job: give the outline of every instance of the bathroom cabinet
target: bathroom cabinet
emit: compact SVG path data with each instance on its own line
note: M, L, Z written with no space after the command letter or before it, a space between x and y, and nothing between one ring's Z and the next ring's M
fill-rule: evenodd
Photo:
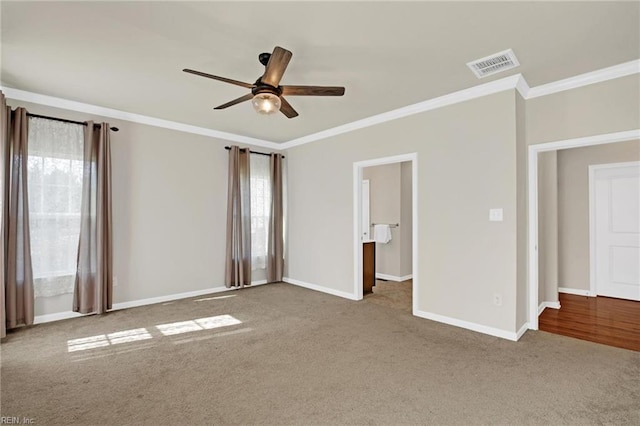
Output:
M375 284L375 242L364 242L363 245L363 294L371 293L372 289Z

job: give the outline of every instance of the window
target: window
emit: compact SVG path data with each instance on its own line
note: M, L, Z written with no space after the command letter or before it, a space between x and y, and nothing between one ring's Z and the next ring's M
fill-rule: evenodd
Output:
M28 148L28 186L31 244L35 297L46 297L73 292L75 279L80 225L83 167L83 126L39 118L31 117L29 123Z
M252 259L251 264L253 270L266 268L268 232L270 214L271 194L270 165L270 157L262 155L252 154L250 157L250 183L251 205L251 249Z

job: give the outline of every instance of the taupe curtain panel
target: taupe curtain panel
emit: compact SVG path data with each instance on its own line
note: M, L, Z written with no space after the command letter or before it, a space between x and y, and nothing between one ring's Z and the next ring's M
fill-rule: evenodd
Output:
M78 251L78 260L74 293L73 311L81 313L103 313L112 308L113 277L111 177L110 128L109 123L102 123L99 127L89 120L84 131L83 185L82 190L81 223Z
M34 299L33 278L30 248L28 193L27 188L27 166L28 156L27 147L28 125L27 111L23 108L18 108L12 112L10 107L7 107L5 97L0 93L1 120L0 136L2 153L2 220L0 233L2 234L2 292L1 317L2 321L1 332L2 337L6 335L6 330L21 325L32 325L34 320Z
M229 153L227 210L226 240L225 287L241 287L251 284L251 214L249 149L241 149L237 146L231 146Z
M5 172L6 168L8 131L8 124L10 116L10 111L7 111L6 98L0 90L0 278L2 282L0 286L0 338L6 337L6 317L5 294L5 286L7 281L5 273L5 255L6 251L5 226L5 211L6 201L5 197L6 189L6 179Z
M282 281L284 262L284 235L283 228L284 224L283 217L283 176L282 167L283 163L281 154L271 153L270 160L271 205L269 223L267 247L267 282L277 282Z

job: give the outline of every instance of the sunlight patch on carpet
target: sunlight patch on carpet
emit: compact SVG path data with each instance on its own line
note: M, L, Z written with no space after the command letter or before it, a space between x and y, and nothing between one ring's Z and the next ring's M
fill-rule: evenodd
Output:
M104 347L111 345L137 341L151 339L152 337L146 328L138 328L136 329L128 330L105 334L70 340L67 341L68 352L72 352Z
M159 325L155 326L162 334L166 336L179 334L208 329L212 329L239 324L243 323L241 321L230 315L220 315L217 316L192 320Z
M236 297L236 295L225 295L223 296L211 297L199 299L195 300L195 302L199 302L212 300L216 300L230 298Z

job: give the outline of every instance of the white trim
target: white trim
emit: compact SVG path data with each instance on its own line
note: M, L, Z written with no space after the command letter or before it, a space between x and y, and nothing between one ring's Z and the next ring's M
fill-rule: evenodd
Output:
M515 341L518 341L525 333L529 328L529 324L528 323L524 323L521 327L516 333L515 337Z
M412 278L411 274L404 276L397 276L380 273L376 273L375 275L376 279L380 279L390 281L398 282L402 282Z
M287 283L308 289L321 292L340 297L352 300L357 300L354 295L350 293L337 290L327 287L309 283L288 277L284 277L283 282Z
M546 302L541 302L538 308L538 317L546 308L559 309L561 307L559 302L552 302L548 301Z
M234 142L244 143L276 150L283 150L392 120L478 98L511 89L517 89L524 99L530 99L622 77L640 72L640 61L639 59L531 88L520 73L501 79L464 89L445 95L383 113L280 143L245 136L127 112L26 91L0 85L7 98L108 117L189 133L197 134Z
M594 192L595 184L595 171L589 165L588 170L588 179L589 201L589 242L590 256L589 261L590 265L589 269L590 287L590 293L597 294L596 281L596 268L595 264L596 260L596 234L595 230L596 226L595 217L595 196Z
M470 322L425 311L415 310L414 315L419 317L454 326L497 337L513 341L517 341L524 332L522 328L517 332L511 332L504 330L479 324ZM529 328L527 323L523 327Z
M360 181L362 181L364 167L369 167L410 161L412 166L412 281L412 312L417 312L419 287L418 282L418 165L418 153L410 153L356 162L353 163L353 214L354 226L353 230L354 254L354 288L353 293L355 300L362 300L363 296L362 273L362 263L363 259L362 248L362 239L359 231L362 227L361 197L362 197Z
M418 305L419 289L417 284L418 282L419 263L418 259L418 234L419 219L418 208L418 188L419 184L418 173L418 157L416 152L411 164L412 164L412 275L412 311L414 314L418 309Z
M561 293L591 297L596 297L596 294L591 292L590 290L579 289L564 287L558 287L558 292Z
M362 221L362 208L361 204L362 196L362 186L360 183L363 179L363 171L362 167L358 167L357 163L353 163L353 214L354 232L353 236L354 246L353 245L354 252L353 256L354 262L354 284L353 295L356 300L363 300L363 283L362 268L363 250L362 246L363 238L360 232L363 226Z
M640 73L640 60L633 60L628 62L590 72L538 86L534 87L530 89L527 98L529 99L537 97L544 96L597 83L615 79L634 74Z
M70 311L65 311L67 312L62 312L50 314L35 316L34 321L34 325L44 323L74 318L85 316L85 314L81 314L76 312Z
M225 287L217 287L201 290L170 295L144 299L127 302L117 303L113 305L113 310L117 310L160 303L178 300L193 297L228 291L233 291L260 285L268 283L265 280L261 280L252 282L250 286L240 287L233 287L229 288Z
M161 303L222 292L238 290L242 287L235 287L231 288L223 287L215 287L206 289L169 295L118 303L113 304L111 311L114 311L131 308ZM34 317L34 324L44 323L67 319L93 315L93 313L83 314L71 311L50 314L42 315ZM259 280L251 283L251 286L246 286L241 288L249 288L263 284L267 284L267 280Z
M421 102L372 116L312 134L297 138L282 144L281 149L287 149L341 134L368 127L389 121L436 109L515 88L521 75L517 74L508 77L468 88Z
M516 89L525 100L526 98L527 100L530 89L527 82L521 74L518 74L519 78L516 83L515 89L516 87Z
M243 143L273 149L279 150L283 149L280 144L264 140L187 124L118 110L46 95L39 94L22 90L0 86L0 90L4 92L6 98L64 109L74 111L133 122L173 130L216 138L232 142Z
M528 186L527 190L528 194L528 210L527 214L528 230L527 240L529 245L528 250L528 288L529 292L528 296L529 304L528 308L529 324L530 328L534 330L538 330L538 316L536 312L538 308L538 289L539 285L538 268L539 255L538 250L538 174L538 153L533 146L529 146L527 171L528 177Z
M118 310L155 304L168 302L187 298L200 296L231 290L231 288L221 287L216 287L202 290L169 295L149 298L113 304L112 310Z
M556 93L618 78L633 74L640 73L640 60L635 60L561 80L530 88L524 76L517 74L497 80L468 88L380 114L291 140L283 144L281 149L286 149L382 123L388 121L478 98L511 89L516 89L525 100Z
M589 233L590 255L589 263L590 267L590 294L594 296L598 295L597 286L596 272L597 262L596 256L597 258L596 223L595 218L596 216L595 177L597 170L612 169L633 166L640 166L640 161L633 161L627 162L590 165L588 167L589 213Z
M528 264L529 312L529 327L534 330L538 329L538 262L538 187L537 183L538 175L538 154L542 152L579 147L621 142L640 139L640 129L632 130L550 142L540 144L528 145L528 211L527 215L528 227L528 254L529 260ZM559 292L569 292L564 290L571 290L566 288L558 288ZM587 296L596 296L589 291L585 291Z
M555 151L555 150L589 146L627 141L640 139L640 128L632 130L603 134L549 142L537 144L529 145L529 153L538 152Z

